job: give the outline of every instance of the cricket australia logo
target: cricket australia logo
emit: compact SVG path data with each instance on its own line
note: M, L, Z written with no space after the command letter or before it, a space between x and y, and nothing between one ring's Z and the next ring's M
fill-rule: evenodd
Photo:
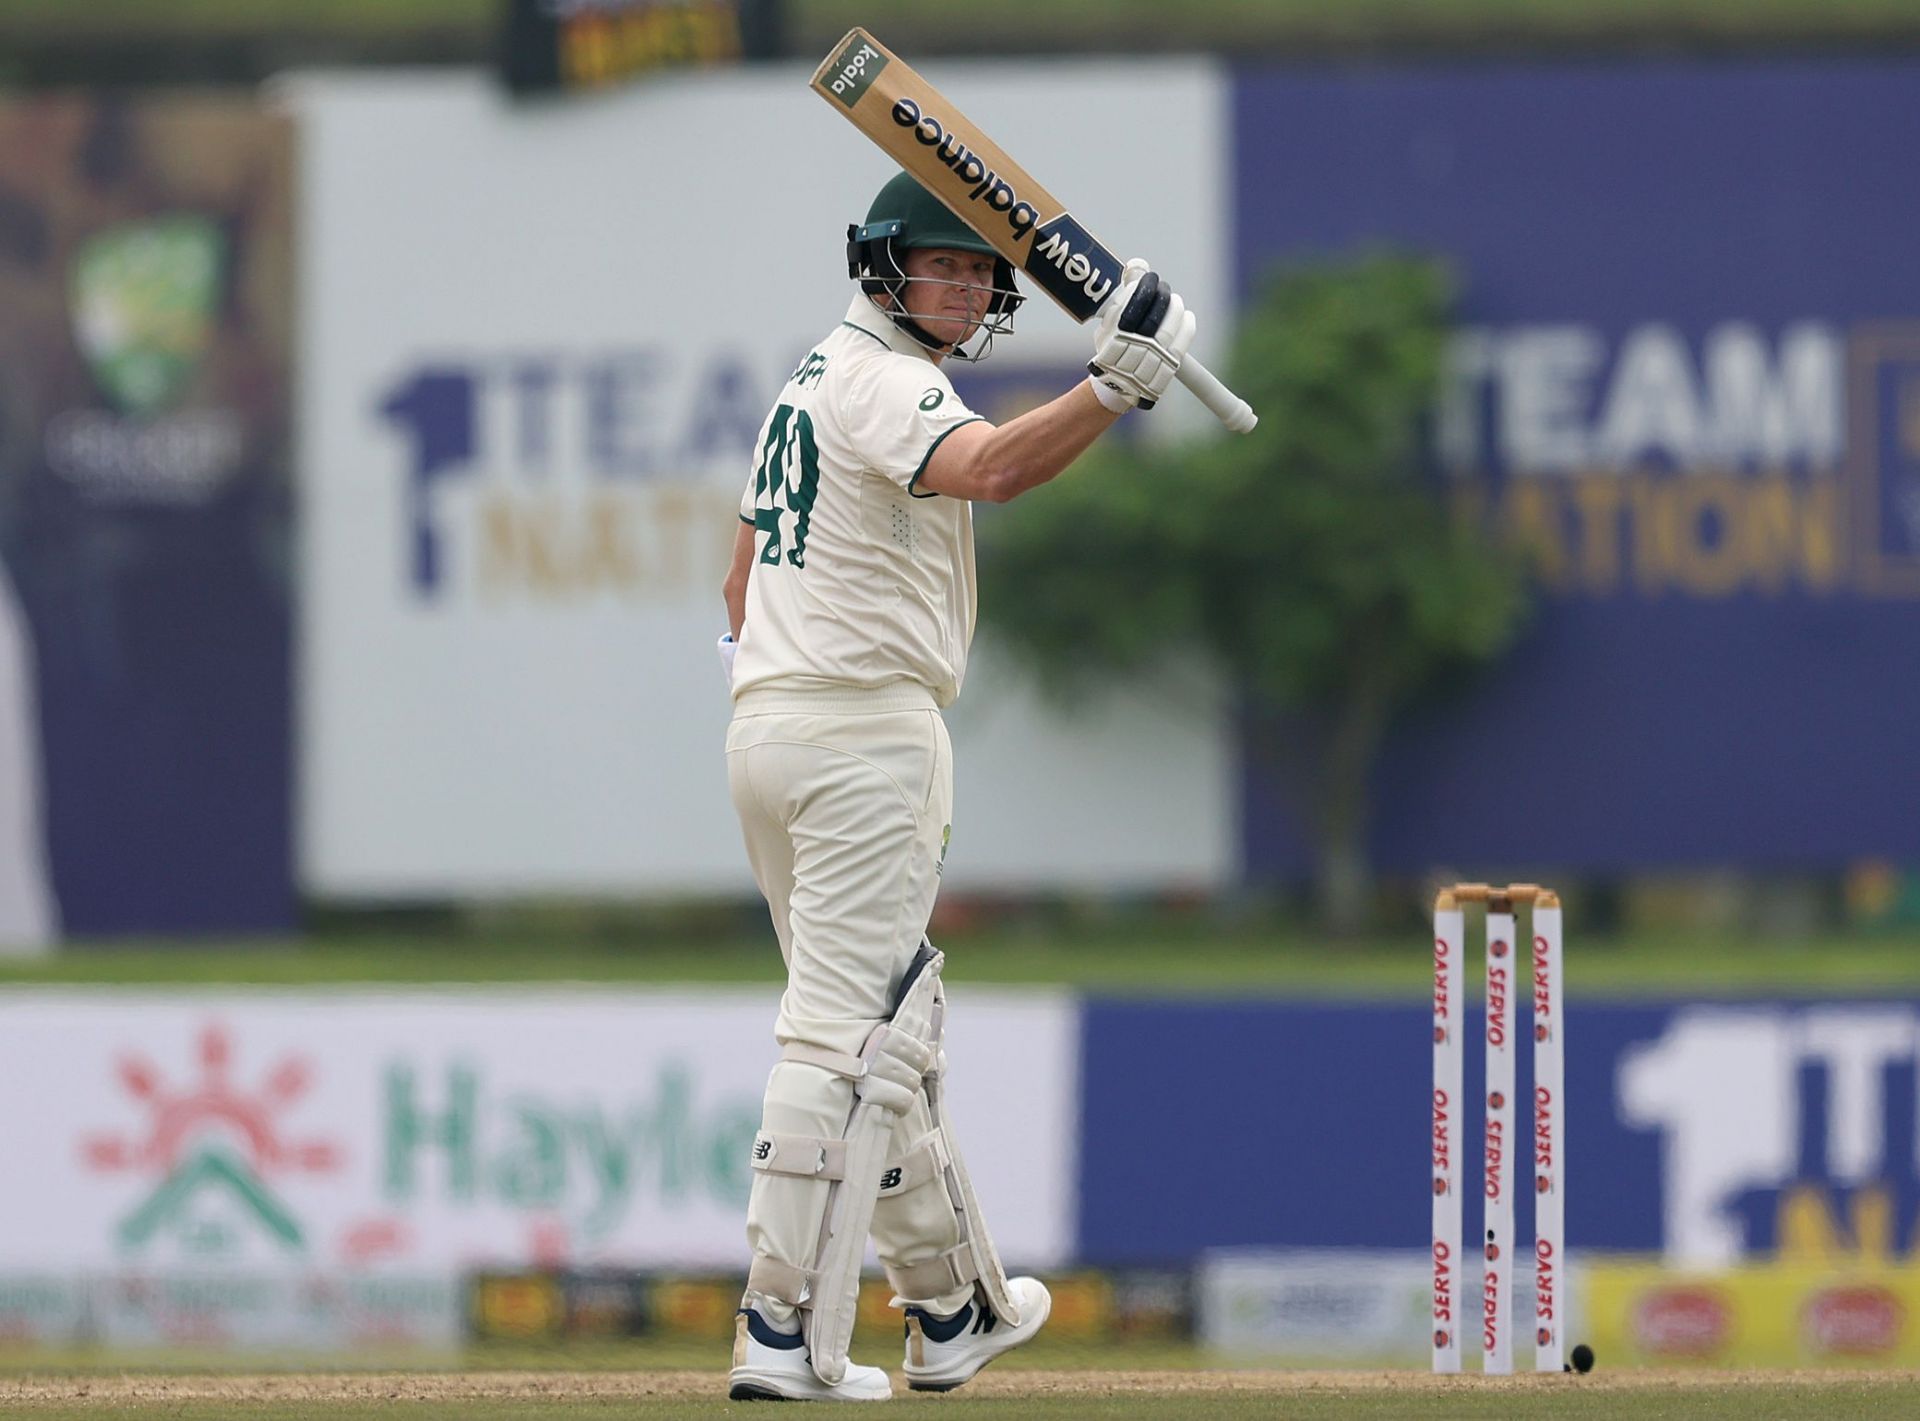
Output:
M74 254L67 278L73 339L109 409L88 405L57 411L45 423L45 455L49 468L94 503L190 506L207 502L240 473L246 451L247 422L241 411L209 389L190 401L223 329L223 295L233 260L220 218L214 213L183 213L118 224L90 235Z
M129 1257L169 1254L200 1263L304 1254L308 1242L298 1220L269 1182L276 1176L331 1173L340 1167L339 1147L326 1141L287 1138L277 1119L305 1096L311 1083L309 1063L297 1056L284 1057L251 1092L233 1081L231 1040L221 1027L209 1024L196 1039L198 1081L171 1089L155 1066L138 1054L121 1055L115 1066L121 1088L148 1114L144 1135L93 1133L80 1142L86 1168L102 1174L133 1173L149 1183L117 1225L115 1243Z

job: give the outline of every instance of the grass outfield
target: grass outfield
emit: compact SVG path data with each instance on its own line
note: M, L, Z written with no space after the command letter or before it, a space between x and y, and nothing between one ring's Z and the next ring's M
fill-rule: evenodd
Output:
M769 935L629 935L611 940L599 930L561 923L544 929L524 926L481 932L350 930L297 939L222 943L79 945L46 960L0 960L0 987L10 984L221 985L401 984L458 982L777 983L783 975ZM1421 999L1430 989L1423 931L1337 946L1289 932L1260 932L1177 921L941 934L949 981L1061 986L1121 995L1261 994ZM1622 941L1582 939L1576 919L1569 927L1566 968L1570 993L1590 997L1809 995L1849 996L1920 991L1920 935L1749 941L1730 937L1665 933Z
M1152 1418L1163 1421L1282 1417L1295 1421L1525 1416L1532 1421L1584 1421L1588 1418L1770 1419L1920 1416L1920 1381L1911 1374L1758 1373L1726 1374L1639 1373L1588 1377L1437 1378L1415 1373L1238 1372L1090 1374L1007 1368L989 1370L958 1394L922 1396L896 1384L895 1404L916 1408L961 1407L965 1415L983 1418ZM724 1400L722 1374L714 1372L440 1374L420 1373L251 1377L110 1376L48 1380L26 1378L0 1383L0 1404L7 1412L42 1419L148 1414L183 1421L276 1421L280 1418L475 1418L479 1421L554 1421L585 1416L712 1418L762 1414L751 1406Z

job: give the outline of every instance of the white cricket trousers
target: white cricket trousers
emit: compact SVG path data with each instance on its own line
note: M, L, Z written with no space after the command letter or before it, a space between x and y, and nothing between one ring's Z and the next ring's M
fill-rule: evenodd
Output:
M789 976L775 1026L775 1039L857 1056L873 1028L890 1016L891 999L927 930L952 814L952 752L944 722L924 687L869 691L849 689L810 693L747 691L737 700L727 739L728 781L756 881L767 902ZM756 1170L748 1205L747 1236L753 1254L811 1271L830 1183ZM812 1064L782 1061L771 1072L763 1109L763 1132L841 1139L853 1104L853 1082ZM961 1227L943 1188L936 1184L879 1201L872 1232L883 1265L906 1265L930 1259L959 1243ZM897 1161L932 1128L924 1096L895 1126L889 1161ZM907 1299L943 1312L956 1311L972 1293L969 1286L944 1297ZM792 1309L763 1298L777 1326L791 1323Z

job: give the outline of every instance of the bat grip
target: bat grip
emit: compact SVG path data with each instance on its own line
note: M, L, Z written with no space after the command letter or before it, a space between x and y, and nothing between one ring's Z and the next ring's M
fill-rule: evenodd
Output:
M1245 401L1231 391L1198 360L1188 357L1180 365L1176 376L1221 422L1231 432L1243 434L1252 431L1258 422L1258 416Z

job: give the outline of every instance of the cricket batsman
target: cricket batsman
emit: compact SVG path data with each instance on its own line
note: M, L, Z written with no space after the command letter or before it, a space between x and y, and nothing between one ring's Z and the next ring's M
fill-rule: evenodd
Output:
M942 368L946 359L981 359L1022 303L1010 264L905 172L882 187L862 224L848 228L848 268L859 287L843 319L794 370L761 430L724 590L731 632L721 642L735 701L726 747L730 791L756 881L767 902L789 976L774 1029L782 1056L770 1075L752 1155L748 1285L738 1312L729 1394L735 1399L887 1400L888 1373L848 1361L860 1270L870 1233L906 1323L905 1375L913 1390L950 1391L1042 1327L1052 1300L1040 1280L1005 1275L971 1184L944 1098L942 955L925 940L953 818L951 748L941 714L962 689L976 609L971 503L1008 501L1053 479L1129 410L1152 408L1165 393L1194 337L1195 318L1145 261L1134 259L1099 317L1087 380L999 427L966 408Z

